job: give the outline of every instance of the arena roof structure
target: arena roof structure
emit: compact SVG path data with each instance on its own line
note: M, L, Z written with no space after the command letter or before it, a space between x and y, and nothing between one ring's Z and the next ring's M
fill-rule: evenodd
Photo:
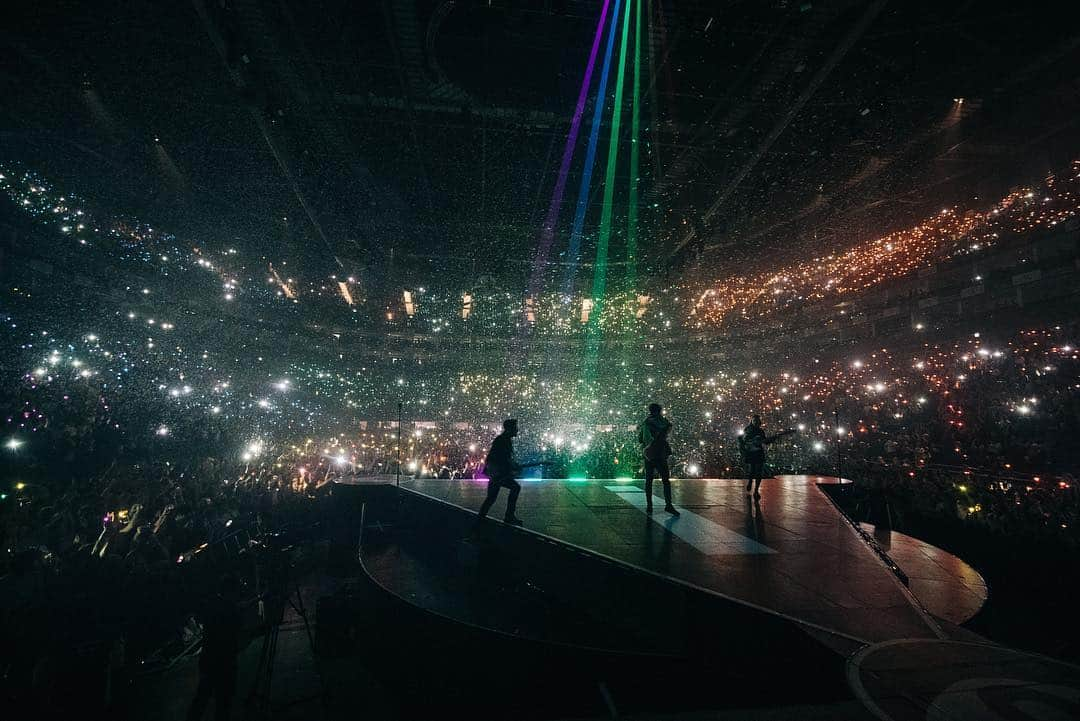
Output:
M644 273L731 270L841 246L911 224L943 204L1000 196L1021 176L1040 179L1080 137L1075 77L1080 41L1055 7L1034 11L1008 3L902 3L837 1L675 2L668 0L441 0L314 3L193 0L189 3L37 3L5 21L0 143L8 157L31 154L38 168L193 235L226 237L243 248L312 268L392 272L395 264L460 267L525 276L537 262L556 276L568 267L588 271L602 246L612 264L633 256ZM550 250L539 252L550 222Z

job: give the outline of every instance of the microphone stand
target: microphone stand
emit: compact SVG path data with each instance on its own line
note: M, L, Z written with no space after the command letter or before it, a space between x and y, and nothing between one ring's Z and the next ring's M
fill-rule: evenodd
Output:
M839 415L838 407L834 407L834 426L836 434L837 460L837 476L838 482L842 482L842 452L841 443L842 439L840 434Z
M399 400L398 407L397 445L397 459L396 482L396 486L400 487L401 471L401 439L402 417L403 402Z

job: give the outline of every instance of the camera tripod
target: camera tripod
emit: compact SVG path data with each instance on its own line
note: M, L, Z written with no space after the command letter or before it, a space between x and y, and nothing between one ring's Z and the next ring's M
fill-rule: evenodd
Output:
M274 668L278 650L279 636L287 605L302 620L313 664L315 660L315 646L308 615L298 583L289 578L280 591L267 594L263 601L267 621L261 644L260 654L250 692L248 696L246 717L250 719L271 718L275 707L272 700ZM322 705L325 696L321 674L316 670L320 687L318 693L290 700L276 707L280 708L311 700L318 696Z

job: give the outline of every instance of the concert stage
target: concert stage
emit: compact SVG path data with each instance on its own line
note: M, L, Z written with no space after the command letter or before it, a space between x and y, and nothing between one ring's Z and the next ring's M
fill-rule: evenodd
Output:
M736 479L684 479L674 481L674 503L682 515L674 518L663 511L663 499L656 498L654 515L646 515L642 481L591 480L525 480L517 511L528 533L539 534L686 585L715 594L861 644L900 638L948 638L933 611L950 623L961 623L978 611L986 597L986 586L979 574L953 555L900 534L879 538L903 573L897 575L868 539L841 514L818 484L837 483L834 477L782 476L764 480L759 501L746 496L744 481ZM403 488L470 510L478 508L486 492L486 481L417 479L403 482ZM504 491L491 516L501 517ZM906 575L910 588L900 580Z
M518 507L524 528L501 524L505 491L486 522L474 515L488 489L483 480L408 479L395 484L338 484L333 488L342 528L362 532L341 545L360 552L356 588L322 610L320 642L358 648L385 661L383 682L399 688L416 718L435 716L447 696L456 698L473 684L476 670L496 666L515 670L496 698L484 696L503 716L528 719L614 715L612 709L659 713L696 709L779 708L774 718L804 717L803 708L829 719L1006 718L982 712L983 699L1007 706L1032 698L1055 707L1075 703L1071 689L1080 688L1080 668L998 646L960 626L988 597L981 576L958 558L915 538L854 525L833 503L824 488L840 483L835 477L783 476L764 480L761 499L747 498L744 481L733 479L684 479L673 482L678 518L666 514L658 497L649 516L640 479L525 480ZM485 718L476 696L467 695L460 713ZM408 667L406 678L390 670Z

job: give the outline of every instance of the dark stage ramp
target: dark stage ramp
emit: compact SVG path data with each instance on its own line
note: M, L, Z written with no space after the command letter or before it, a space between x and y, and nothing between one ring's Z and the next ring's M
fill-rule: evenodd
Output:
M817 485L837 480L818 476L785 476L764 481L760 501L747 497L743 481L722 479L687 479L675 481L675 503L682 515L676 518L662 512L663 500L656 499L657 512L647 517L641 482L544 480L524 482L518 511L526 529L662 576L861 643L901 638L944 638L939 625ZM410 480L402 487L470 510L479 507L486 490L486 481ZM501 500L491 514L501 516Z
M856 527L832 503L823 488L839 482L829 477L785 476L764 481L761 499L748 498L741 480L689 479L675 481L674 501L681 515L647 514L640 480L525 480L518 510L524 529L474 515L486 492L486 481L419 479L365 487L334 484L345 548L360 549L357 587L337 600L320 609L320 641L373 653L386 674L381 681L398 690L417 719L448 710L478 717L493 711L524 719L703 709L812 709L834 719L924 717L945 700L966 713L941 718L999 718L967 712L987 692L1009 705L1036 694L1040 702L1073 709L1076 668L1011 652L957 626L978 610L987 595L981 576L961 560L917 539ZM472 694L478 669L504 676L480 695ZM504 498L492 512L501 517ZM933 684L933 696L919 692Z
M356 631L342 633L340 627L319 634L329 642L349 634L363 640L362 649L380 659L380 669L410 668L407 677L391 672L384 681L398 688L416 678L424 684L401 689L401 697L410 699L412 717L428 717L450 702L459 713L482 718L493 693L506 718L554 718L612 715L612 710L663 711L770 704L833 704L851 701L844 674L845 658L862 646L844 635L808 628L788 618L542 535L495 522L478 523L474 513L404 487L387 499L367 502L359 557L363 573L338 618L358 619ZM502 682L485 687L484 695L461 697L462 689L474 689L478 669L506 669ZM786 678L779 689L768 679ZM429 709L424 698L439 698Z

